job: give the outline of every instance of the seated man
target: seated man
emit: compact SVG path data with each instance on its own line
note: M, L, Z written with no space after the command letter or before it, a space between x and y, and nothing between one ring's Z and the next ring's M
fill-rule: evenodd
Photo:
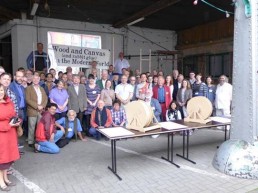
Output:
M91 118L91 122L90 120L91 126L89 132L95 139L100 140L101 136L101 134L96 130L97 128L99 129L107 127L110 127L112 124L112 118L110 110L108 109L104 106L104 102L103 100L99 100L97 104L97 108L96 108L92 111Z
M54 154L59 153L60 149L59 148L55 143L63 136L64 132L65 132L63 127L61 126L57 126L62 130L56 130L55 125L55 117L54 117L57 107L57 105L53 103L49 103L46 108L47 110L43 115L38 124L36 130L36 139L35 148L35 152L42 151L40 152L50 153Z
M152 98L153 94L152 90L150 89L148 89L146 93L146 95L145 102L149 105L150 105L153 111L155 117L158 122L162 121L161 120L160 118L162 111L161 107L158 100L154 98Z
M113 103L113 107L111 111L112 117L112 126L116 127L119 126L125 126L126 120L126 116L125 111L122 107L121 109L121 102L119 100L115 100Z
M76 118L77 113L73 110L69 110L67 114L67 117L63 117L55 122L58 127L64 127L65 129L65 134L64 138L61 139L56 143L60 148L63 147L68 144L71 138L74 136L76 141L78 136L79 136L80 140L85 141L86 141L86 139L82 137L81 131L82 133L82 128L79 120L80 119Z

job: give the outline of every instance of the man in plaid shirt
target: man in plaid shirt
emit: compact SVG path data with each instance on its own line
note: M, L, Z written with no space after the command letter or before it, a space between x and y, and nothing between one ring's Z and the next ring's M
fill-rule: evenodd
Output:
M11 100L14 104L15 109L16 113L17 117L18 115L18 113L19 109L17 100L16 96L9 88L11 82L11 78L12 78L11 74L7 73L2 73L0 77L0 83L7 89L6 91L7 95Z
M112 119L112 126L116 127L119 126L124 126L126 122L126 116L125 112L123 108L121 108L121 102L119 100L115 100L113 103L113 107L111 111Z

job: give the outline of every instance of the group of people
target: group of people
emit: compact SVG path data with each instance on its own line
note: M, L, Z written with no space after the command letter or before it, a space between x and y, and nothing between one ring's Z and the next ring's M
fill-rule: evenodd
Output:
M206 77L206 83L202 81L202 74L189 73L189 79L185 79L183 75L179 74L178 70L173 70L171 75L164 76L162 71L153 70L153 72L141 73L138 69L133 73L129 70L130 65L123 57L121 52L119 58L115 65L110 65L108 70L102 70L100 74L97 66L97 62L93 61L90 68L84 71L74 74L71 67L67 67L66 72L59 72L56 75L56 70L52 68L45 74L45 60L40 61L40 71L35 71L31 68L27 69L19 68L13 76L0 67L0 108L3 113L0 114L0 151L4 153L0 157L0 188L4 190L13 184L7 178L6 171L15 160L19 159L19 154L17 146L17 136L16 131L19 124L23 127L30 147L33 147L35 152L58 153L62 147L69 143L71 139L86 141L85 136L93 137L98 140L102 138L97 129L109 127L125 126L127 121L125 111L123 107L132 101L138 100L142 100L152 107L155 117L157 121L171 121L181 119L187 116L186 106L188 101L193 97L200 96L207 97L211 102L214 108L214 114L218 116L230 116L230 109L232 97L232 86L229 84L225 75L221 75L219 79L219 84L214 85L210 76ZM19 117L18 121L14 122L10 121L14 117Z

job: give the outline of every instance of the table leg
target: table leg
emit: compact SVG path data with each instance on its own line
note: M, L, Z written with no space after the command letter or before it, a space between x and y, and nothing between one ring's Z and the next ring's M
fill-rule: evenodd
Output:
M227 139L227 126L225 124L224 128L225 126L224 130L225 128L225 134L224 141L228 140Z
M174 137L173 133L170 134L169 132L168 137L167 152L167 158L166 158L162 156L161 158L176 166L178 168L180 168L180 166L175 163L174 164L173 157L173 137ZM171 137L171 141L170 139Z
M189 130L186 131L187 136L186 145L186 158L185 155L185 135L184 133L183 140L183 155L177 154L176 155L194 164L195 164L197 163L189 159Z
M123 180L122 179L117 173L116 158L116 140L111 140L111 155L112 163L112 167L108 166L108 168L115 176L116 174L116 176L119 180Z

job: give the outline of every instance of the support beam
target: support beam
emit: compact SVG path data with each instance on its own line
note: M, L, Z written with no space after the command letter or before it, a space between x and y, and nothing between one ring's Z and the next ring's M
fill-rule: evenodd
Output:
M161 10L179 2L180 0L160 0L155 3L135 13L127 18L124 19L119 21L112 25L114 26L112 27L119 28L126 26L127 24L132 22L138 19L143 18L147 16L151 15Z
M20 18L20 13L18 12L16 12L2 6L0 6L0 12L1 14L0 15L4 16L9 19Z
M257 55L258 51L258 40L257 36L258 32L258 1L256 0L245 1L241 0L236 0L234 31L234 50L233 73L233 85L232 116L232 125L230 135L230 139L222 144L215 155L213 161L213 166L220 171L230 175L242 178L247 178L258 179L258 142L257 138L258 132L258 110L257 106L258 90L258 59ZM249 11L251 7L251 13Z

